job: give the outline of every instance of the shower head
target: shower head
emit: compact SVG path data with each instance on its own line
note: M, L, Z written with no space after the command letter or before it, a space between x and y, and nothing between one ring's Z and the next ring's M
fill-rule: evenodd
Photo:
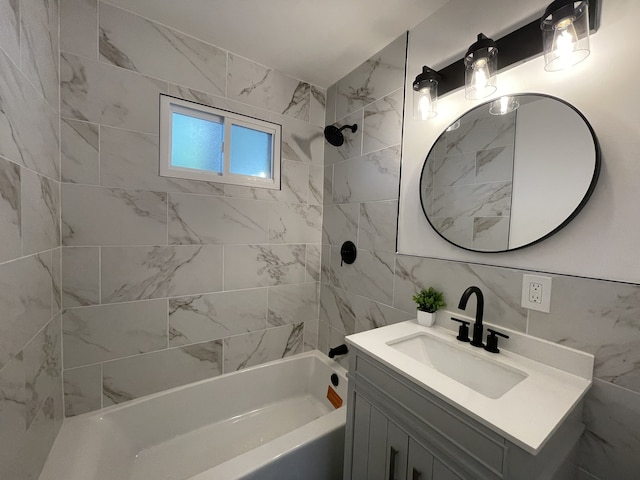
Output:
M352 125L345 125L339 128L333 125L329 125L325 127L324 132L325 139L332 145L337 147L343 145L344 141L344 137L342 133L342 130L349 128L354 134L357 130L357 123Z

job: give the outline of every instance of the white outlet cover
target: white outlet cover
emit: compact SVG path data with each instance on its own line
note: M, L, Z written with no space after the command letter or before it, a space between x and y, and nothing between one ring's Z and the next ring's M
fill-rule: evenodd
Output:
M523 274L521 306L528 309L549 313L550 309L552 282L552 277L541 276L537 275ZM542 284L541 303L532 302L529 300L530 284L533 283Z

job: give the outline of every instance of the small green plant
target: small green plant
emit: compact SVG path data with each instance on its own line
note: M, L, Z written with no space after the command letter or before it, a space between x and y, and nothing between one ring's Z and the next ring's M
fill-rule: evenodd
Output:
M435 290L431 287L427 290L422 290L412 297L417 306L417 310L433 313L442 308L446 307L446 302L445 304L443 293Z

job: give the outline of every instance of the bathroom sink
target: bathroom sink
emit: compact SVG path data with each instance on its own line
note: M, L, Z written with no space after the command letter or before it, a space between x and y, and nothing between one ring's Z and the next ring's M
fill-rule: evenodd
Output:
M387 342L388 346L437 371L475 391L491 399L498 399L528 377L526 373L503 365L483 356L481 352L476 352L474 348L466 344L462 348L424 333L417 333L411 336Z

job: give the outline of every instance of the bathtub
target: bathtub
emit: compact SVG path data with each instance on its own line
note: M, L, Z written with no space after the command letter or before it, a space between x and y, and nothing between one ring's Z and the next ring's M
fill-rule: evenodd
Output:
M40 480L229 480L237 479L274 480L294 479L332 480L341 478L344 442L345 406L337 407L342 399L346 400L347 387L346 370L317 350L313 351L147 396L124 404L66 419L40 476ZM337 374L339 386L332 386L331 376Z

